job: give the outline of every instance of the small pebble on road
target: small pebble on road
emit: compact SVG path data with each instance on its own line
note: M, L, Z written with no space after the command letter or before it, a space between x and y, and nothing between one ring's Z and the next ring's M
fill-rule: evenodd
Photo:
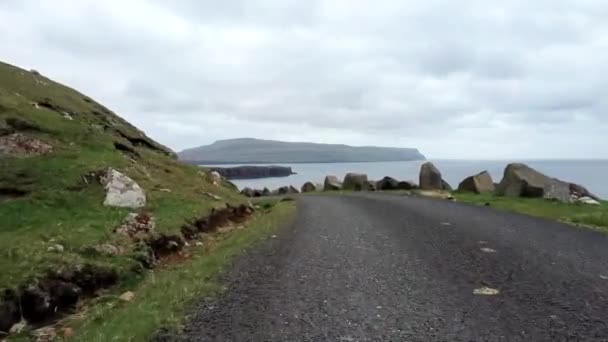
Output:
M494 253L497 251L491 248L484 247L480 249L482 252L487 253Z
M473 294L476 295L495 295L499 294L500 291L497 289L486 287L481 287L483 288L474 289Z

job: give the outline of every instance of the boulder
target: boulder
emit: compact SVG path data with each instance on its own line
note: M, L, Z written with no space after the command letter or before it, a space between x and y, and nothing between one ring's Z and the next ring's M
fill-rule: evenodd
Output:
M476 175L468 177L461 182L458 187L458 191L478 193L476 194L487 192L494 192L495 190L494 184L490 174L486 170Z
M377 191L377 187L376 182L372 181L367 181L363 189L365 191Z
M420 171L419 180L420 188L424 190L440 190L444 188L444 185L442 181L442 176L440 171L436 168L434 164L430 162L425 162L421 167Z
M114 169L109 168L101 178L101 182L106 190L106 196L103 205L116 207L139 208L146 205L146 196L142 188L137 183L127 176Z
M300 192L295 188L292 186L283 186L276 190L276 192L278 195L297 194Z
M219 172L215 171L211 171L209 174L211 181L213 184L217 185L221 184L222 180L222 177Z
M271 195L271 191L267 188L266 187L262 190L262 194L265 198L265 196L269 196Z
M569 183L564 182L557 179L548 179L543 188L543 198L551 200L555 200L566 203L571 202L570 185Z
M155 231L155 218L151 214L145 213L129 213L123 221L122 224L114 229L115 233L127 236L137 240L141 239L147 236Z
M324 191L337 191L341 189L342 185L336 176L330 175L329 175L325 177L324 186Z
M400 181L398 184L398 189L401 190L408 190L417 189L418 187L418 186L415 182L411 181Z
M387 176L382 179L376 183L377 190L395 190L399 189L399 181L393 178Z
M298 194L301 192L295 188L296 187L290 186L289 187L289 193L292 194Z
M315 192L316 190L316 185L311 182L306 182L306 183L302 185L301 190L302 193Z
M442 179L441 184L441 190L450 191L454 190L453 189L450 184L446 181Z
M345 190L363 191L367 189L368 183L368 178L366 174L349 173L344 177L343 188Z
M524 164L520 163L513 163L508 165L505 169L503 178L496 188L496 194L500 196L519 197L543 197L546 184L550 182L551 178Z
M254 190L248 187L245 187L241 192L241 194L247 197L254 197Z
M578 198L582 198L587 197L592 199L599 203L600 199L600 198L589 192L586 188L581 185L573 183L569 183L570 189L570 191L571 195L576 197Z

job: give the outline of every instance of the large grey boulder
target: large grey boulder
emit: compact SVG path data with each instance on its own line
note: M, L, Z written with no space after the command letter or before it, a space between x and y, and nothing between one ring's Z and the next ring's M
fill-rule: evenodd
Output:
M442 177L441 173L432 162L425 162L421 167L419 176L419 180L420 188L424 190L440 190L444 189L444 184L442 181Z
M543 198L567 203L572 201L570 190L570 184L566 182L561 181L557 179L549 179L545 184L543 190Z
M336 191L341 190L342 186L342 184L338 179L337 177L332 175L328 175L325 179L324 184L324 191Z
M551 180L551 178L524 164L520 163L513 163L508 165L505 169L503 178L496 188L496 194L500 196L519 197L535 197L539 198L544 196L545 191L545 187Z
M458 191L478 193L477 194L489 192L495 192L495 187L491 176L486 170L476 175L468 177L461 182L458 187Z
M368 178L366 174L349 173L344 177L343 188L344 190L363 191L367 190L368 186Z
M393 178L387 176L387 177L382 178L381 180L376 183L377 190L395 190L399 189L399 181Z
M107 206L133 208L138 208L146 206L146 196L144 191L137 183L127 176L114 169L109 168L101 178L101 182L106 191L106 196L103 204Z
M302 185L301 190L302 193L315 192L316 190L316 185L311 182L306 182L306 183Z

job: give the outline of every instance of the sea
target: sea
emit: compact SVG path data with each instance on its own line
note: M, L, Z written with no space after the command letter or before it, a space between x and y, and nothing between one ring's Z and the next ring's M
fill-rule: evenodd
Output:
M512 162L522 162L549 176L580 184L586 187L593 193L603 199L608 199L608 160L448 160L443 160L431 160L441 172L445 180L454 188L465 178L485 170L489 172L495 182L500 182L506 165ZM322 183L326 175L334 175L341 179L349 172L363 173L367 174L370 180L378 180L386 176L392 177L398 180L414 180L417 184L420 167L425 161L401 161L399 162L340 163L307 163L285 164L273 164L271 165L290 166L296 174L286 177L279 177L255 179L237 180L232 180L240 189L247 187L258 189L268 188L273 190L282 186L287 186L291 185L299 189L305 182ZM223 167L232 167L240 165L213 165Z

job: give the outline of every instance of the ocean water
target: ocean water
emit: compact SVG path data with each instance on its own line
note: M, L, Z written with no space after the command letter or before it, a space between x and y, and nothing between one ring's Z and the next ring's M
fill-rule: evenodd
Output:
M591 192L604 199L608 199L608 160L521 160L517 161L475 160L432 160L442 173L443 177L452 187L456 188L461 180L486 169L497 183L502 179L504 169L509 162L522 162L552 177L580 184L588 188ZM287 177L240 180L232 181L241 189L245 187L260 189L266 187L272 190L282 186L291 185L299 189L305 182L322 183L326 175L334 175L341 179L349 172L366 173L371 180L379 180L385 176L389 176L401 180L412 180L418 183L418 177L420 166L425 161L409 161L405 162L344 163L317 163L295 164L275 164L285 166L290 166L297 174ZM214 165L218 166L231 167L239 165Z

